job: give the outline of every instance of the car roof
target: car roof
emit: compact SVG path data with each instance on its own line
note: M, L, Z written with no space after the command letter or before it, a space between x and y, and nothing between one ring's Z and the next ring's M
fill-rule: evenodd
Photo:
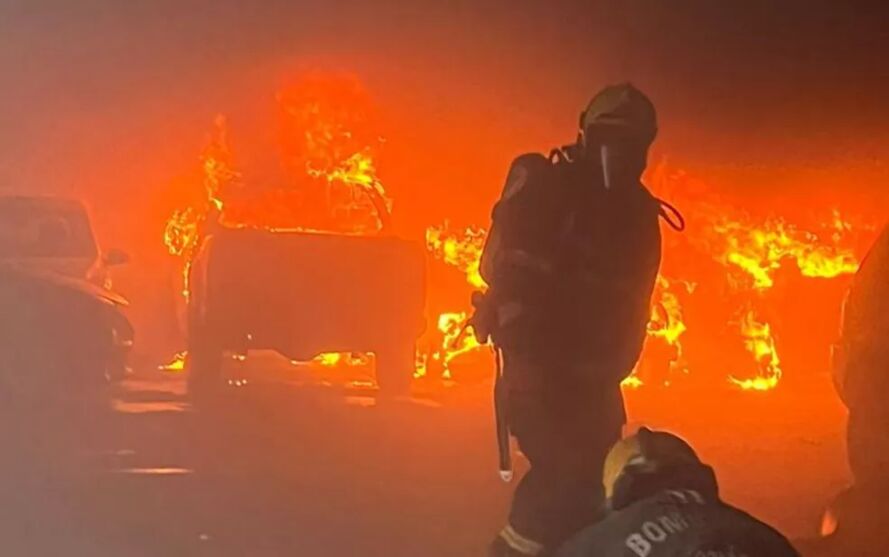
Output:
M50 208L73 210L85 210L85 204L79 200L73 198L45 195L0 195L0 205L8 203L20 203L40 205Z

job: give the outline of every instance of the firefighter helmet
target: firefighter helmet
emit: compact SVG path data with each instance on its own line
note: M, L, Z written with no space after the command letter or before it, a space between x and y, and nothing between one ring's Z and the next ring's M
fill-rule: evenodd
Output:
M603 470L603 481L607 499L613 497L623 479L631 475L646 474L655 474L660 470L688 464L701 466L700 459L689 444L677 436L663 431L653 431L643 427L635 434L620 441L613 446L606 458Z
M633 138L646 147L652 143L657 133L657 120L655 107L650 99L632 84L624 83L606 87L594 96L580 117L580 129L585 139L594 135L603 130L619 131L622 136Z

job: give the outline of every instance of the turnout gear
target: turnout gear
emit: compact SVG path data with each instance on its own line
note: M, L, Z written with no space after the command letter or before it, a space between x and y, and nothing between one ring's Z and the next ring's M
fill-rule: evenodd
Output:
M596 97L582 117L583 132L577 144L552 151L550 155L524 154L512 162L501 197L492 211L492 225L480 260L480 272L490 289L472 296L476 310L470 322L480 342L492 340L503 360L494 389L501 474L510 477L509 437L512 433L532 467L517 486L505 536L499 536L492 547L529 555L527 548L540 546L540 553L548 553L599 515L604 495L600 479L605 453L619 438L626 419L619 383L632 371L642 349L661 255L659 216L665 214L663 206L639 181L656 127L653 108L640 92L628 86L617 86ZM597 146L607 145L609 172L605 173L600 159L585 148L595 139Z
M889 412L885 401L885 394L889 388L889 350L885 341L889 334L889 225L882 232L864 260L851 285L843 309L841 339L834 352L834 381L838 391L849 411L847 441L850 466L857 482L873 484L882 483L889 487L889 481L884 479L889 460Z
M875 557L889 554L889 536L883 524L885 502L889 494L889 479L885 473L889 462L889 411L885 399L889 384L889 348L886 343L889 332L889 226L886 226L862 263L847 294L843 309L841 337L833 352L834 381L837 391L848 409L847 434L847 455L855 483L836 498L825 516L822 533L825 537L808 541L804 555L823 556L854 555L862 557Z
M719 499L717 483L712 469L702 463L688 444L672 434L642 429L638 434L618 443L611 451L605 466L603 481L610 492L608 512L602 520L589 526L566 543L555 555L561 557L797 557L798 553L780 533L749 515L724 503Z

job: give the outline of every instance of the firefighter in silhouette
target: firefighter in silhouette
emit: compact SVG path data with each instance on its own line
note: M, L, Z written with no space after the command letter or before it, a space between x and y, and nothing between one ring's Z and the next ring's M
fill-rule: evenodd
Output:
M889 496L889 408L886 399L889 388L889 259L889 226L887 224L863 261L851 284L843 308L841 337L833 352L833 366L835 386L848 410L847 437L847 456L855 483L838 496L825 515L822 527L823 539L807 542L805 554L815 557L851 555L873 557L889 555L889 533L885 526L886 501Z
M701 462L692 447L674 434L644 429L614 445L605 460L603 478L607 507L605 517L576 535L557 552L557 557L797 557L798 553L783 535L747 514L722 502L719 497L717 482L713 470Z
M513 162L502 194L493 211L491 228L481 259L481 273L490 289L473 295L475 313L470 323L480 341L492 340L498 351L498 377L495 393L502 475L510 478L509 433L514 436L531 467L516 489L508 523L491 546L491 555L541 555L551 551L575 531L594 520L602 500L601 465L610 446L620 438L626 416L619 384L635 366L645 338L651 299L662 254L658 214L667 215L664 204L653 197L640 181L657 128L655 110L649 98L629 83L607 87L595 96L581 116L577 143L554 151L548 157L538 154L521 155Z

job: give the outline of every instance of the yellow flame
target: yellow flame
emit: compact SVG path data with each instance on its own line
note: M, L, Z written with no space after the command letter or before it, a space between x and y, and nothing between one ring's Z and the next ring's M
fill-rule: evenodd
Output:
M480 228L470 227L460 231L451 230L447 222L442 226L429 227L426 232L426 241L427 249L437 258L465 273L469 284L477 288L483 288L487 286L479 273L479 266L481 254L484 247L486 231Z
M661 340L674 348L675 354L669 364L671 372L688 373L681 338L687 329L679 296L674 290L680 288L691 294L696 285L683 281L673 280L660 275L657 278L654 303L652 304L650 320L647 326L648 337Z
M753 310L749 310L745 315L740 323L740 331L743 338L745 347L753 356L758 366L757 377L741 380L730 376L730 382L745 390L767 391L775 388L778 384L782 375L779 358L769 324L757 321L757 316Z
M343 355L340 353L322 353L317 356L314 361L319 364L326 367L333 367L340 363L343 359Z
M786 259L793 261L803 276L814 278L832 278L845 274L854 274L858 268L858 262L852 248L839 246L839 237L833 234L828 242L812 232L803 231L778 219L769 219L758 227L746 222L724 219L714 225L714 229L725 241L725 249L716 258L725 264L735 266L752 277L754 289L761 290L771 288L774 283L772 275ZM846 224L836 212L833 225L840 231L846 230Z
M187 356L186 350L181 352L177 353L171 361L165 364L158 366L158 370L166 372L182 372L185 368L185 364Z
M459 355L475 350L481 347L474 335L468 333L465 328L468 317L467 313L463 312L457 313L444 313L439 316L437 325L438 329L443 335L442 346L441 345L443 362L446 368L449 362Z

